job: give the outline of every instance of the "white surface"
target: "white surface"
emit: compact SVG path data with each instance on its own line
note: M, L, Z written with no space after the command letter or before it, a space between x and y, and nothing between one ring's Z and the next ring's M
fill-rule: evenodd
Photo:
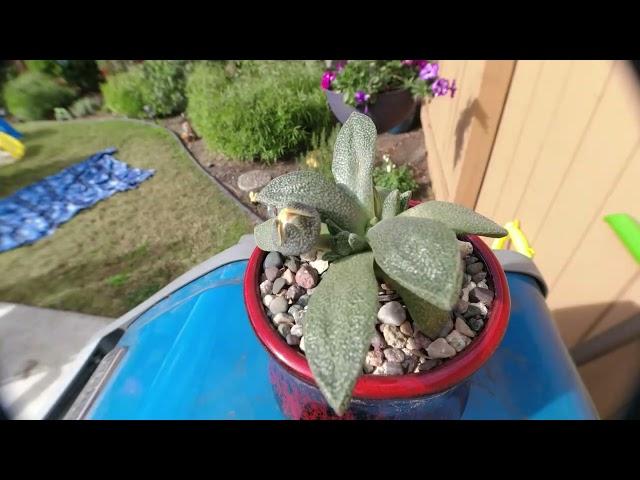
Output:
M22 419L42 419L60 392L61 383L72 369L73 361L78 354L100 330L113 321L113 319L70 312L39 308L0 302L0 401L11 418Z

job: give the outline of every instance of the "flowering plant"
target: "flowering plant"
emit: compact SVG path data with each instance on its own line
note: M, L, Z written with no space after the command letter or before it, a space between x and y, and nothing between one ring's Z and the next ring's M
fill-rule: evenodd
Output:
M345 103L357 107L362 107L366 113L369 105L374 104L379 94L394 90L408 90L417 97L426 97L443 96L449 94L453 97L456 90L455 80L451 82L439 76L439 64L433 61L423 60L343 60L335 62L334 68L325 71L321 80L321 88L342 93Z

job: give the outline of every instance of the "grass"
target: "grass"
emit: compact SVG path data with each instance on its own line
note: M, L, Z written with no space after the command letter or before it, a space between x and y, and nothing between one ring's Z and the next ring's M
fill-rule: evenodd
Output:
M216 188L192 163L188 156L163 128L119 120L73 122L36 122L21 124L17 127L24 133L27 155L20 161L0 168L0 198L18 189L86 158L97 151L110 146L118 147L117 158L135 167L156 169L156 174L137 189L117 194L76 215L53 234L31 245L0 253L0 300L111 317L116 317L131 309L188 269L237 242L238 238L252 229L249 218Z

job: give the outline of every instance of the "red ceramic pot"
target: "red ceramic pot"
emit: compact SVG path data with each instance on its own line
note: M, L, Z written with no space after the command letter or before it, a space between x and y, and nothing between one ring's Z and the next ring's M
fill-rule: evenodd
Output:
M507 328L510 311L510 298L505 273L491 249L477 236L471 235L465 238L474 245L474 254L484 262L488 271L487 280L493 284L495 296L483 329L464 351L428 372L395 376L361 375L353 389L353 398L349 408L342 418L353 419L454 419L462 417L468 394L468 379L488 360L498 347ZM264 311L259 290L259 281L263 262L267 253L256 248L249 260L244 280L244 297L250 321L257 336L269 354L271 361L269 370L276 397L285 417L294 419L337 418L324 400L316 385L305 357L287 344L274 327Z

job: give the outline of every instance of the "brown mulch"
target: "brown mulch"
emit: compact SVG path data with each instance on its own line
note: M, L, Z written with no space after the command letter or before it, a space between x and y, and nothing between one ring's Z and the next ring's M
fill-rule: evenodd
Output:
M266 218L267 214L265 207L251 203L248 193L239 189L237 185L238 176L251 170L264 170L269 172L273 178L298 169L298 163L293 159L280 160L274 164L268 165L256 161L252 162L246 162L230 159L218 153L210 152L201 138L189 142L183 142L197 160L209 173L220 181L239 199L249 208L261 217ZM382 163L382 154L388 154L393 162L398 165L407 165L412 171L420 189L414 195L414 199L427 200L433 199L433 195L426 162L426 154L423 131L419 128L409 132L395 135L386 133L379 136L377 142L377 161ZM181 116L161 120L161 124L179 135L182 131L181 125L184 120Z

